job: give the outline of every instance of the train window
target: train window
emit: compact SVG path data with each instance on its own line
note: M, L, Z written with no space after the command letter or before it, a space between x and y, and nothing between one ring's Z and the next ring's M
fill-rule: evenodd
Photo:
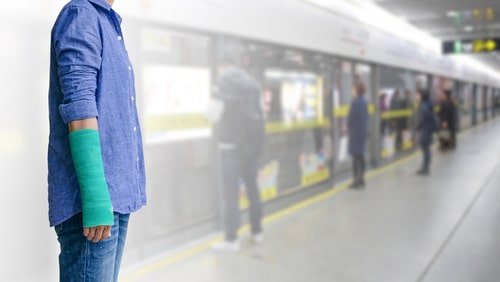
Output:
M380 136L380 155L381 159L390 159L394 157L399 153L414 149L414 121L416 92L421 89L426 89L428 83L427 76L423 74L416 74L410 71L397 69L386 67L380 67L378 98L378 107L380 114L379 120Z
M175 141L197 138L208 138L211 134L210 126L204 117L210 98L211 89L210 48L210 39L206 36L159 29L146 28L142 31L141 42L145 60L142 70L142 81L144 96L143 112L145 117L144 136L147 143Z
M348 61L340 61L338 64L338 70L335 74L334 81L335 84L332 91L333 99L333 114L335 119L334 132L335 139L333 143L337 144L336 161L340 163L339 168L341 170L347 169L349 166L350 158L348 158L348 149L347 118L351 101L353 96L352 89L354 81L358 79L365 85L366 91L365 96L371 108L372 109L371 93L371 83L372 69L370 65ZM374 112L371 109L370 113Z
M298 188L310 186L330 179L329 160L325 152L330 152L331 134L327 128L329 124L325 114L330 108L329 104L330 99L325 97L328 73L327 60L324 55L312 53L302 50L231 37L220 37L218 41L217 50L221 60L232 53L241 57L241 66L261 84L266 120L266 129L267 133L265 151L261 161L259 173L259 187L263 201L267 201ZM249 205L245 195L245 190L241 188L240 197L240 207L245 208Z
M323 85L323 79L318 75L311 72L293 72L276 69L269 69L265 71L266 85L265 95L270 97L265 100L270 100L269 113L270 118L288 123L320 120L323 116L323 97L322 93Z
M454 93L454 97L456 101L459 106L459 123L460 129L468 128L472 123L472 119L473 91L473 84L464 82L457 82Z

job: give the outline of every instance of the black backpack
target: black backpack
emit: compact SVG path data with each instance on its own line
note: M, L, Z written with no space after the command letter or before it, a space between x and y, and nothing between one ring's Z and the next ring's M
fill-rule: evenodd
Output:
M264 144L265 134L265 122L264 115L261 103L261 90L256 81L255 81L245 74L246 79L241 78L241 83L234 83L224 84L227 86L222 88L223 95L219 98L225 102L224 110L220 124L220 141L234 144L241 153L246 156L253 156L258 157L262 153Z
M241 102L239 107L239 122L240 128L236 130L241 130L240 138L237 142L238 149L242 151L244 155L251 156L260 156L263 150L265 135L265 122L260 99L260 89L253 90L258 92L251 96L255 97Z

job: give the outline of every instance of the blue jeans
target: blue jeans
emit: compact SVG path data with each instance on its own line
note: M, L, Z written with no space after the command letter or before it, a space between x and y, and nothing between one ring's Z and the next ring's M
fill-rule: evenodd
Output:
M111 237L97 243L93 243L83 236L82 218L82 214L80 213L59 225L55 226L55 229L61 249L59 257L60 277L61 282L114 282L118 281L118 275L124 247L125 243L129 218L129 214L114 214L114 225L111 231Z
M250 203L249 209L250 213L250 222L252 235L262 232L262 227L261 223L263 212L259 189L257 184L258 166L258 157L254 156L243 156L240 151L235 149L220 149L221 175L221 180L224 204L224 212L225 236L227 241L233 241L237 239L237 231L240 226L239 191L239 179L243 180Z

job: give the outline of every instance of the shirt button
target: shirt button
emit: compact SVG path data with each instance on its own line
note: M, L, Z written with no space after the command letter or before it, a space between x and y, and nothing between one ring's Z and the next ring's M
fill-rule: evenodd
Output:
M130 66L128 66L128 70L131 71L132 69L132 67Z
M139 157L138 158L137 156L136 161L139 162Z
M137 131L137 128L135 127L133 128L134 132Z
M131 96L131 100L134 101L135 100L134 96Z
M122 40L122 36L118 36L117 38L120 42Z

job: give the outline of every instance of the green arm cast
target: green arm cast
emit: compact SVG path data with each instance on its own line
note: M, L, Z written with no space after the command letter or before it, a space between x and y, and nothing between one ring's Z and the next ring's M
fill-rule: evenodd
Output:
M114 220L113 209L104 173L101 151L99 134L97 130L93 129L84 129L74 131L69 134L69 138L74 165L79 181L82 205L83 227L110 226L114 225Z

